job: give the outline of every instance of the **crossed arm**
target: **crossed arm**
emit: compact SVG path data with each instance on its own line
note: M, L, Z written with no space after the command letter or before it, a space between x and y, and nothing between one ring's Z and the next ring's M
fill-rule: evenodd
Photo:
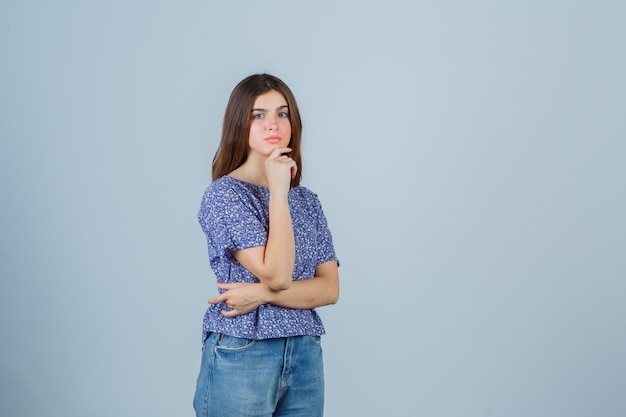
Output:
M313 277L300 281L291 281L295 260L295 242L288 198L291 180L295 175L297 168L295 161L287 155L292 149L283 146L273 150L264 162L264 169L270 191L269 204L269 231L266 245L248 248L231 252L234 258L244 267L259 279L260 283L233 283L229 284L217 283L218 287L225 291L221 294L208 300L212 305L223 301L230 310L222 312L225 316L232 317L252 311L262 304L271 304L294 309L309 309L335 303L339 295L338 265L336 261L328 261L317 266Z
M317 266L314 277L305 280L293 281L290 287L284 290L274 290L264 283L232 283L228 284L220 283L215 284L226 292L207 300L211 304L223 302L232 310L221 312L228 317L232 317L252 311L262 304L271 304L294 309L309 309L336 303L339 296L339 287L338 266L336 261L328 261Z

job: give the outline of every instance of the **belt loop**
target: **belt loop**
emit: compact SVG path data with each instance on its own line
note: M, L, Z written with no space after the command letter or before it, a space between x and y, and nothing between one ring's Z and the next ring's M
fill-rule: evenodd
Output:
M223 335L224 334L220 333L218 339L218 341L222 341Z

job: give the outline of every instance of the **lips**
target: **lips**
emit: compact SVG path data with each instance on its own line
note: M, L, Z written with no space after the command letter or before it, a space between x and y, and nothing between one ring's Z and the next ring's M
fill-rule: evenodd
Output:
M277 136L271 136L264 139L265 141L271 144L276 144L280 142L281 141L281 137Z

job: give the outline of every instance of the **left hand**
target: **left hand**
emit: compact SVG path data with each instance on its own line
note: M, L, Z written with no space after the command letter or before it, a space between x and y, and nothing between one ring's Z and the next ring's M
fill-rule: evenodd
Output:
M254 310L259 306L266 303L263 300L263 295L266 290L265 285L261 283L218 283L216 285L225 292L208 300L208 304L217 304L223 301L230 310L222 310L222 314L227 317L234 317L238 315L244 314Z

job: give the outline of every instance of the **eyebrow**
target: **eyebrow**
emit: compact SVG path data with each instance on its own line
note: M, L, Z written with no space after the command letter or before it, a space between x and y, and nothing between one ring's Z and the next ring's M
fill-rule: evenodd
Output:
M268 110L261 108L254 108L250 111L252 112L257 111L263 112L267 112ZM288 109L289 106L287 105L282 105L275 109L278 110L286 108Z

